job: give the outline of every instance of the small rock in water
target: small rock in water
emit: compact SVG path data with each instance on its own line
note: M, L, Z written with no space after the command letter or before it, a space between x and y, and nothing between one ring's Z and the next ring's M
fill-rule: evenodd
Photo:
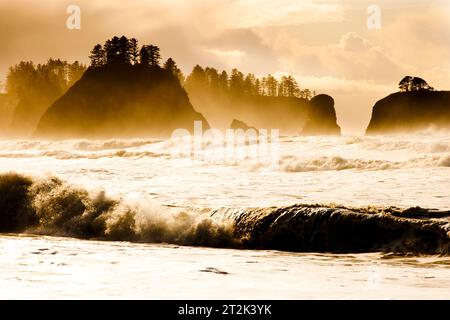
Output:
M202 270L199 271L202 272L207 272L219 274L226 275L230 273L223 271L216 268L210 267L208 267Z

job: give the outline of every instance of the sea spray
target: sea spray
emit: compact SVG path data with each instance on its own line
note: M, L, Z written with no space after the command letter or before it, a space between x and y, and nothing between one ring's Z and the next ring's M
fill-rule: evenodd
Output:
M357 208L304 204L285 207L251 208L182 208L163 206L143 201L133 201L109 198L104 192L91 193L81 188L70 185L55 177L35 179L12 173L0 175L0 232L21 232L74 237L78 238L173 244L197 246L287 250L292 251L339 252L371 252L378 251L402 253L450 254L450 212L415 208L406 209L373 207Z
M57 178L33 179L13 173L0 175L0 232L23 232L40 234L111 240L143 242L162 242L186 245L193 245L217 247L239 247L239 241L234 238L232 226L226 223L215 223L207 216L193 215L178 209L152 205L145 203L125 203L119 199L112 199L106 196L104 192L92 194L83 189L69 185Z
M216 210L210 214L217 219L229 219L233 217L235 224L235 236L241 239L246 247L295 251L308 252L333 252L337 253L356 252L368 252L379 251L405 253L450 254L450 212L445 212L423 209L418 207L404 210L397 208L349 208L337 206L309 205L304 204L285 207L233 209L227 208Z

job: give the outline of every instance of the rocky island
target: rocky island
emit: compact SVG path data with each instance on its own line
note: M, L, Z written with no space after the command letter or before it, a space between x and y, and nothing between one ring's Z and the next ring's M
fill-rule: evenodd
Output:
M368 134L399 133L406 132L413 132L433 127L436 128L450 128L450 91L436 91L431 87L421 78L407 76L400 83L400 92L392 94L377 102L373 108L372 116L366 132Z
M200 113L196 112L190 102L187 94L172 71L159 66L159 49L154 46L145 46L137 53L136 41L132 39L114 37L106 42L104 46L96 45L91 54L91 65L81 78L61 97L53 103L43 115L34 134L35 138L56 138L60 139L75 138L98 138L150 136L155 137L168 137L176 129L180 128L193 130L194 121L203 121L203 128L209 128L207 121Z
M336 112L334 106L334 100L330 95L320 94L311 99L309 103L308 114L306 122L301 135L341 135L341 129L337 123L337 119Z

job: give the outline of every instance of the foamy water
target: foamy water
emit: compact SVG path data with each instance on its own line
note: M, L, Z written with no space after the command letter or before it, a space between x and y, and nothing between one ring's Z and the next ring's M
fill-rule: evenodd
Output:
M69 183L94 191L102 189L111 196L157 208L197 208L286 206L301 203L337 204L347 206L389 206L406 207L416 206L450 210L450 133L424 133L410 136L371 137L281 137L278 167L258 163L251 155L231 165L213 157L214 144L201 153L203 160L171 157L172 148L183 147L174 142L153 140L66 141L58 142L32 141L0 141L0 171L27 174L37 178L53 175ZM391 258L378 254L337 255L321 254L300 254L263 251L196 248L154 244L138 244L84 241L65 238L10 236L0 236L0 265L3 271L0 280L0 296L7 298L99 298L286 298L449 298L450 272L448 259L435 257Z
M374 254L343 255L290 253L271 251L237 250L215 249L162 245L85 241L63 238L16 236L1 236L0 241L0 265L2 269L0 276L0 299L77 299L116 299L120 298L141 299L450 299L450 259L441 257L392 257L388 255Z
M56 142L18 141L0 142L0 170L30 174L36 176L55 175L66 181L93 190L101 188L111 194L140 199L148 199L162 205L214 207L219 206L281 206L299 203L336 203L344 205L418 206L445 209L450 207L448 192L450 188L450 134L424 134L414 136L379 137L281 137L280 143L279 167L265 166L250 157L233 165L207 156L215 150L211 148L204 150L204 161L187 158L172 159L171 152L176 146L169 141L134 140L130 141L72 141Z

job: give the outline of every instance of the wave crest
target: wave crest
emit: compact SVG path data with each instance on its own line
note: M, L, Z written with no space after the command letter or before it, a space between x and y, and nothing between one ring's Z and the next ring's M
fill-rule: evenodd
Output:
M108 198L103 191L94 195L83 189L68 185L59 179L54 177L34 180L14 173L0 175L0 232L25 232L50 235L68 236L80 238L95 238L99 239L142 242L163 242L186 245L219 246L224 247L237 246L239 242L234 238L232 226L225 223L215 223L207 216L193 215L179 209L136 203L126 203L120 200Z
M409 168L428 167L450 167L450 155L445 155L441 156L414 158L405 161L369 160L367 159L347 159L339 156L329 157L323 157L312 159L304 159L293 156L286 156L281 161L281 168L287 172L301 172L343 170L350 170L354 169L359 170L383 170Z
M254 208L222 208L216 209L163 207L147 202L136 202L108 198L104 192L91 193L86 190L66 184L58 178L34 179L13 173L0 175L0 232L20 232L111 240L164 243L219 247L271 249L298 251L337 252L360 252L383 251L405 253L450 254L450 211L438 211L419 208L402 209L396 208L353 208L317 205L296 205L288 207Z

